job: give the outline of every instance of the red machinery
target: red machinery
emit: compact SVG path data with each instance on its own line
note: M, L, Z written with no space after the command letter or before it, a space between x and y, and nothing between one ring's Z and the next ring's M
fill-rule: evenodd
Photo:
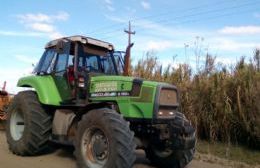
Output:
M4 82L4 84L1 90L0 91L0 120L6 120L6 115L7 117L6 112L7 108L11 100L11 98L6 90L6 82Z

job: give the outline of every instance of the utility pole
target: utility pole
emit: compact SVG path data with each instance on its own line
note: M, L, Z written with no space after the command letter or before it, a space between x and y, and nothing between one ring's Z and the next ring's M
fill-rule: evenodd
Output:
M131 21L129 21L129 26L127 31L125 28L124 32L128 34L128 45L132 44L131 43L131 35L135 35L135 31L132 31L131 25Z
M125 29L124 32L128 34L128 45L126 50L126 54L124 62L125 62L124 73L125 76L128 76L129 75L128 70L129 72L129 65L131 54L131 48L133 45L133 43L131 43L131 36L134 35L135 35L135 31L132 31L131 23L129 20L129 23L128 30Z

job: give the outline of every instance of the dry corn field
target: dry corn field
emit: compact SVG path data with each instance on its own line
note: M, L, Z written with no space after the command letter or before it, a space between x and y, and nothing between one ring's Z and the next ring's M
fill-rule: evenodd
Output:
M256 49L253 56L247 62L244 56L235 64L229 66L216 63L216 58L208 54L205 57L205 61L194 71L189 64L179 64L177 67L170 64L166 67L162 67L153 52L148 52L145 58L139 60L136 66L133 66L131 71L133 76L137 76L142 78L170 83L177 85L181 92L181 109L185 114L193 123L197 130L197 134L199 138L212 141L219 141L250 146L256 149L260 149L260 50Z

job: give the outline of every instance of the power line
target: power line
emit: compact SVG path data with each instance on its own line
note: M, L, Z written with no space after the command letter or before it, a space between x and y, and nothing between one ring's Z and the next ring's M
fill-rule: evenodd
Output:
M214 5L218 5L217 6L225 4L227 1L229 4L229 1L223 0L224 1L219 1L215 3L210 3L194 7L190 8L187 9L183 8L185 10L179 10L180 13L184 13L189 11L193 11L194 10L203 8ZM142 17L138 17L133 19L129 19L132 21L136 21L144 19L160 17L160 16L164 16L178 12L179 11L174 11L170 10L156 15L150 15ZM107 30L111 28L118 27L120 25L122 25L122 23L116 23L118 24L114 24L106 26L105 26L98 28L95 30L93 30L89 32L87 32L87 34L91 34L95 33L95 34L99 32L104 33L108 32L103 30ZM233 0L232 2L234 2Z
M246 14L244 13L252 12L252 9L247 9L249 10L235 11L231 12L218 15L211 16L202 18L203 19L193 19L184 21L176 22L174 23L178 24L182 24L182 25L186 23L190 23L199 22L207 20L215 19L217 18L231 16L237 15L238 13L242 14L240 13ZM166 25L170 23L169 21L168 23L164 24Z
M141 17L131 20L132 21L142 20L143 19L154 18L162 16L164 16L175 13L185 13L190 11L197 10L202 8L203 10L205 7L214 6L212 5L220 6L225 4L225 2L229 2L227 3L231 2L229 1L223 0L225 1L219 1L215 3L210 3L202 5L189 8L182 10L184 9L177 11L179 10L175 11L172 11L172 10L161 13L156 15L152 15ZM233 2L238 0L233 0L235 1L230 1Z
M258 3L244 3L246 4L242 4L230 7L225 8L221 8L213 10L209 10L196 13L192 14L179 16L172 18L168 19L164 19L157 21L153 22L156 23L163 23L172 22L173 20L177 20L179 19L191 17L198 16L205 14L215 13L222 12L225 10L233 9L237 9L242 8L248 6L254 5Z
M243 13L252 12L252 9L237 11L231 11L233 12L226 11L224 10L233 9L238 9L247 6L255 5L257 3L247 3L242 5L242 4L235 6L230 7L221 9L217 9L213 10L204 11L192 14L193 15L186 15L175 17L170 19L166 19L153 22L154 23L164 23L164 26L166 22L166 25L172 22L173 21L177 21L182 18L190 18L196 16L201 16L199 15L214 13L219 14L219 12L229 12L223 14L211 16L201 19L194 19L177 22L174 23L178 24L189 23L193 22L197 22L204 21L210 19L212 19L223 16L230 16L235 15L239 13ZM108 39L114 37L114 35L110 35L108 36L103 38ZM147 28L137 28L138 31L146 29ZM143 24L145 26L150 24ZM117 32L115 33L119 33L121 32Z

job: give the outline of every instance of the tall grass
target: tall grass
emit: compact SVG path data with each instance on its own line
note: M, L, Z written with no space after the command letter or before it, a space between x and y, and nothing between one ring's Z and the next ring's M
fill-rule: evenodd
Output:
M169 64L167 67L162 68L162 66L158 61L154 53L148 52L144 58L139 60L137 64L132 69L132 75L151 80L175 84L180 89L181 95L181 106L182 110L191 121L197 129L197 133L200 138L212 141L219 141L245 144L255 148L260 149L260 50L256 49L254 55L248 64L243 56L236 64L231 67L227 67L223 65L219 65L215 63L216 58L208 54L206 56L203 68L193 73L191 66L186 64L180 64L176 67Z

